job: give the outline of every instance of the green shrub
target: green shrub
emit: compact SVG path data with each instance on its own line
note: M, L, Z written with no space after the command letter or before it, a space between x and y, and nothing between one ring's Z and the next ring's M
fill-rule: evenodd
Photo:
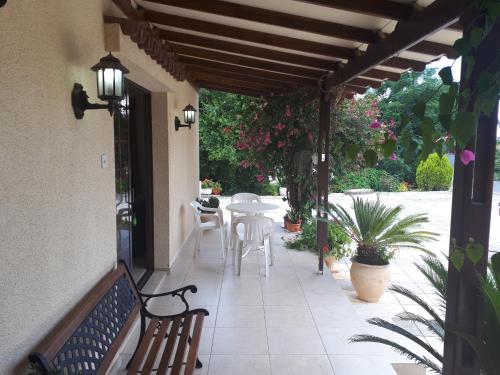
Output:
M288 248L299 250L308 250L316 252L316 222L313 220L308 220L302 224L302 233L285 243ZM328 245L329 249L335 249L335 255L338 260L351 254L350 244L351 240L338 225L328 225Z
M415 182L415 175L417 166L416 162L410 163L412 164L407 164L404 160L400 159L393 160L389 159L383 159L378 162L377 167L378 170L384 170L397 179L401 181L405 181L414 184Z
M417 167L416 178L417 187L422 190L428 191L447 190L450 188L453 174L453 169L446 156L441 157L436 153L432 153L425 161L421 161Z
M350 172L339 178L333 183L333 192L343 192L352 189L372 189L375 191L398 191L401 181L396 178L385 171L371 168L367 168L357 172Z

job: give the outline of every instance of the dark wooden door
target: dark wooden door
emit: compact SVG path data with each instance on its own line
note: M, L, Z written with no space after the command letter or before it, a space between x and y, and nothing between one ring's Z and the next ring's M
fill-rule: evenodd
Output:
M117 244L117 253L118 259L123 259L132 271L134 277L140 286L146 282L154 267L153 235L153 204L152 171L151 116L151 101L150 92L126 79L125 84L125 98L121 109L115 113L115 151L116 185Z

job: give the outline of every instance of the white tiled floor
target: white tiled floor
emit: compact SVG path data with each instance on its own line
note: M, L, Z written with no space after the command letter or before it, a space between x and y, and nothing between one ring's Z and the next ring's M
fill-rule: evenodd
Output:
M230 252L225 261L220 258L218 236L214 233L204 237L198 257L193 258L194 240L190 239L180 254L170 274L164 277L158 290L169 290L183 285L194 284L198 287L198 293L187 296L191 306L206 308L211 314L205 321L200 349L200 358L205 366L195 374L223 375L228 374L256 374L319 375L324 374L347 375L395 375L390 362L410 362L406 358L379 344L350 344L349 339L352 335L364 333L381 334L388 338L395 338L383 330L369 325L364 320L374 317L380 317L390 321L398 321L396 314L404 311L418 312L418 306L403 297L387 291L379 303L370 304L357 300L348 276L349 261L345 260L338 266L339 272L333 275L328 272L323 275L317 275L317 257L309 252L289 250L284 247L283 237L288 235L276 224L274 237L275 265L270 268L270 277L264 277L263 259L253 255L243 259L241 276L235 276ZM421 298L435 305L435 297L432 289L413 264L419 257L413 252L400 252L391 264L392 282L416 290ZM438 338L422 327L408 323L407 328L439 350L441 346ZM159 302L154 308L166 313L181 309L180 305L169 300ZM413 342L405 342L398 337L399 343L420 353L420 349ZM285 212L279 211L272 217L278 222ZM275 198L269 202L280 203Z

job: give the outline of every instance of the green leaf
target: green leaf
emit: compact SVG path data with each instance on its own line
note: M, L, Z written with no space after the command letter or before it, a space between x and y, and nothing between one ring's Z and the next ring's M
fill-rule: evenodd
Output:
M404 130L406 126L410 121L410 117L404 113L401 116L401 120L398 128L397 131L399 134Z
M442 80L444 85L451 85L453 82L453 78L452 71L450 66L440 69L439 73L438 73Z
M464 57L464 61L466 68L465 79L467 80L469 79L471 75L475 64L475 60L473 56L466 56Z
M493 74L488 71L485 70L480 73L477 82L477 87L480 95L491 87L491 85L494 80Z
M423 141L421 153L422 160L426 160L431 153L433 152L435 144L434 143L432 139L433 138L425 137L424 136Z
M375 166L378 160L378 156L376 152L375 151L370 149L364 152L363 156L368 166L371 167Z
M491 261L491 267L492 273L497 285L497 288L500 289L500 253L495 253L491 258L490 263Z
M462 269L464 262L465 257L464 253L461 250L455 249L451 252L450 259L450 260L453 265L457 271L460 271Z
M491 0L493 1L486 1L484 5L486 9L489 16L494 20L499 17L500 17L500 3L499 3L495 0Z
M386 139L382 147L383 149L383 154L385 158L389 157L395 152L397 144L395 140L391 139Z
M454 82L450 87L448 91L449 94L456 98L458 94L459 90L460 87L458 82Z
M471 30L470 35L470 42L473 48L474 47L475 48L479 46L483 38L484 33L484 29L479 27L475 27Z
M441 124L445 130L449 131L451 126L452 118L451 114L446 114L448 115L439 115L439 119Z
M426 103L424 102L417 102L412 109L412 111L418 118L422 120L423 119L425 115Z
M453 96L449 93L444 93L440 95L439 102L439 111L440 115L447 115L452 113L454 106L455 101L455 97Z
M423 137L426 138L432 139L434 132L434 128L433 119L427 116L422 119L421 128Z
M349 144L347 145L346 146L346 153L348 158L352 160L354 160L358 154L359 150L359 149L358 145L354 144Z
M474 135L476 130L477 120L476 116L470 112L459 112L456 117L451 127L450 131L455 137L459 146L464 147L472 136Z
M471 45L468 39L464 38L461 38L456 40L453 46L453 48L457 51L459 55L466 55L469 50L470 50L471 46Z
M408 146L406 147L405 148L404 158L406 163L410 163L414 160L415 154L416 148L417 150L417 145L411 139L410 142Z
M465 249L465 252L470 261L475 265L477 264L482 257L484 253L484 248L480 243L473 242L469 243L468 243Z

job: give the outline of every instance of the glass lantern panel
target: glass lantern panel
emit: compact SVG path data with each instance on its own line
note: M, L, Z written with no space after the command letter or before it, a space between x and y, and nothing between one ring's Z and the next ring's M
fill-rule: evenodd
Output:
M188 123L194 123L194 120L195 112L191 110L188 110L184 112L185 116L185 122Z
M97 72L97 78L98 92L98 96L102 96L104 88L103 89L104 81L104 76L103 69L99 69Z
M115 93L114 95L121 98L123 95L123 78L122 71L117 69L116 68L114 72L115 88Z
M114 94L114 69L108 68L107 67L104 71L104 95L107 96L113 96Z

